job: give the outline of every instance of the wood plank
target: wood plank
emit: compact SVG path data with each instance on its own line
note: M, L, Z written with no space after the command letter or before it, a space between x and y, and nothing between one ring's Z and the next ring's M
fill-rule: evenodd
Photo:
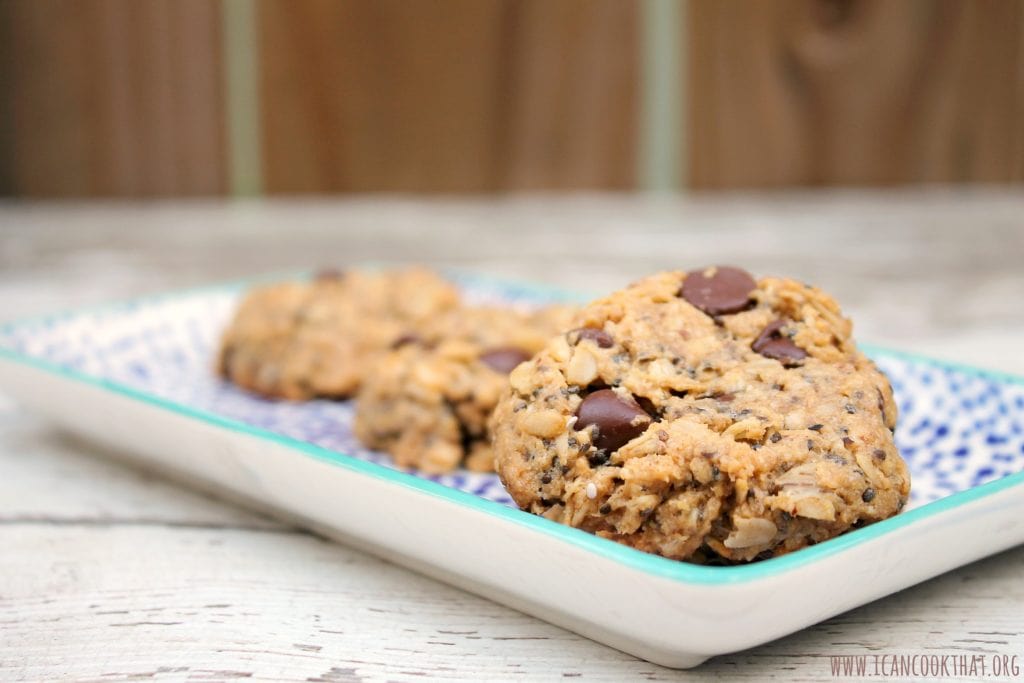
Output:
M735 0L695 0L691 3L689 53L689 162L693 186L703 188L803 185L885 185L910 182L1024 181L1024 5L1016 0L976 2L941 0L814 2L791 0L770 3Z
M275 531L107 525L0 524L0 573L5 591L0 606L0 678L18 680L246 680L259 681L504 680L685 681L827 681L831 655L867 656L870 668L873 655L977 655L1002 656L1019 658L1024 639L1020 616L1023 597L1024 547L1009 550L762 646L715 658L686 674L647 663L544 622L348 548L301 534Z
M227 186L223 124L222 67L219 6L209 0L4 0L0 5L0 103L0 194L31 196L146 196L221 193Z
M266 188L272 192L409 191L453 192L542 187L628 187L634 180L636 45L636 7L611 0L559 2L488 0L435 0L413 3L390 0L373 2L310 0L301 3L271 0L260 3L261 91Z
M501 144L498 162L504 165L500 186L511 189L567 189L582 188L633 189L636 182L637 119L639 115L639 4L611 0L533 1L514 3L507 12L508 35L507 75L503 77Z

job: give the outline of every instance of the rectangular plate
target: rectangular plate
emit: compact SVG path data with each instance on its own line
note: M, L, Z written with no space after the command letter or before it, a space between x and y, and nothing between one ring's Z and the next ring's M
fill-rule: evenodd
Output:
M911 504L900 515L782 557L742 566L705 568L650 555L515 509L495 475L464 472L431 477L393 468L387 456L364 449L351 434L352 406L347 402L277 403L255 398L215 378L211 368L217 341L245 283L161 296L7 325L0 332L0 388L67 429L110 445L136 461L302 523L397 562L656 663L674 667L693 667L709 657L761 644L972 561L1024 542L1024 379L878 349L867 350L892 381L901 413L896 440L913 473ZM470 299L479 302L530 305L576 297L546 289L462 274L453 276Z

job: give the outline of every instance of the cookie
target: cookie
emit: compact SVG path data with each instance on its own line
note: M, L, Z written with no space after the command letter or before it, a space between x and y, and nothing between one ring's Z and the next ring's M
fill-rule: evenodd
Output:
M433 473L449 471L460 466L479 471L494 470L487 421L508 381L508 373L543 347L549 338L569 327L572 310L561 306L528 313L496 308L463 308L450 311L413 336L401 340L395 349L381 358L366 379L358 396L354 432L369 447L391 453L396 464Z
M757 281L739 268L720 267L691 272L664 272L585 306L577 317L578 328L552 340L543 351L511 373L509 387L493 413L491 425L497 468L504 484L520 508L636 548L674 559L707 562L747 561L784 554L896 514L907 501L911 479L893 441L897 412L888 379L855 347L850 326L834 300L820 290L788 279L766 278Z
M221 375L245 389L269 397L301 400L319 397L344 398L355 393L373 357L387 349L399 336L412 333L440 314L456 306L460 297L455 287L430 271L416 268L389 272L352 271L345 273L326 271L309 282L291 282L262 287L246 295L222 339L217 366Z

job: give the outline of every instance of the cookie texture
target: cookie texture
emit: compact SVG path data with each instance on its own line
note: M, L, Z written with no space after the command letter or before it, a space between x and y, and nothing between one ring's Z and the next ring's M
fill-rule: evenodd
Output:
M511 373L509 386L493 414L491 426L498 474L521 508L642 550L676 559L712 563L747 561L781 555L897 513L909 497L910 477L892 439L897 413L888 379L853 344L850 325L834 300L820 290L789 279L767 277L756 281L743 270L722 266L691 272L664 272L585 306L576 318L577 328L552 340L543 351Z
M428 270L414 268L405 270L376 272L367 271L325 272L308 282L289 282L259 288L246 295L223 336L217 364L220 374L243 388L269 397L299 400L321 397L344 398L356 392L371 361L402 335L413 334L437 316L458 305L459 295L454 286Z
M565 307L553 307L530 313L507 309L479 307L455 309L441 316L380 359L358 394L354 432L369 447L389 452L398 464L438 474L461 466L478 471L490 471L494 468L487 421L508 381L508 373L543 347L549 339L570 326L572 310Z

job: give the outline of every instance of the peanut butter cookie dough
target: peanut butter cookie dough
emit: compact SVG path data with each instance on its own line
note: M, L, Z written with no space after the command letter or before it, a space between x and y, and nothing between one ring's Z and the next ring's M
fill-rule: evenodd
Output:
M701 562L746 561L781 555L898 513L908 498L911 479L892 439L897 413L888 379L854 346L850 325L834 300L818 289L791 280L767 277L757 281L740 269L716 266L701 271L659 273L585 307L577 317L577 328L552 340L542 352L515 370L491 420L498 474L521 508L634 547L671 558Z
M520 363L527 360L551 338L569 327L572 311L565 307L553 307L530 313L494 308L464 308L451 310L417 333L399 341L394 350L382 358L366 379L358 396L354 432L367 446L391 453L397 464L435 473L448 471L460 466L479 471L490 471L494 468L486 422L508 380L508 373Z
M343 398L354 394L374 356L387 349L398 337L413 333L438 315L456 306L460 297L455 287L430 271L416 268L398 271L323 272L312 281L283 283L255 289L245 297L223 337L217 366L221 375L245 389L270 397L300 400L321 397Z

